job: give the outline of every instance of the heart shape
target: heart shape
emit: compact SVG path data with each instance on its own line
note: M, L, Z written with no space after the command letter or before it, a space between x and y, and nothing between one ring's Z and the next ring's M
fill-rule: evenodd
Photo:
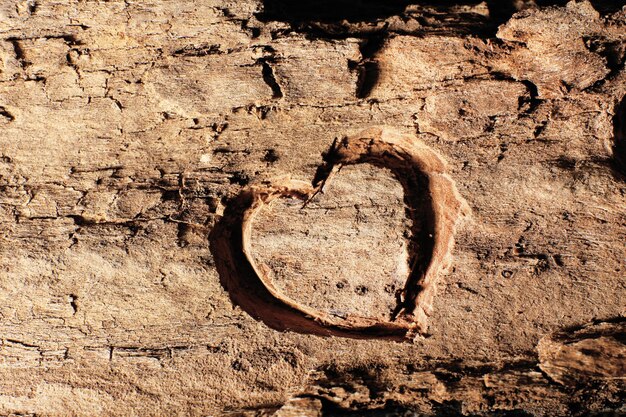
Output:
M222 285L229 293L232 300L255 318L278 330L289 330L320 335L332 335L359 338L381 338L397 340L411 340L427 332L427 318L431 315L433 299L440 276L450 265L455 230L460 219L469 214L468 206L459 194L453 181L446 172L444 159L416 137L395 132L387 128L373 128L335 142L324 157L325 163L319 167L312 184L296 180L282 179L248 187L229 203L224 215L210 234L211 248ZM365 163L390 169L404 189L407 212L413 223L409 252L410 272L392 315L392 319L388 321L356 315L336 316L310 308L284 295L273 286L267 266L256 264L251 251L251 235L254 218L262 208L276 198L288 197L301 199L305 205L320 192L341 166Z

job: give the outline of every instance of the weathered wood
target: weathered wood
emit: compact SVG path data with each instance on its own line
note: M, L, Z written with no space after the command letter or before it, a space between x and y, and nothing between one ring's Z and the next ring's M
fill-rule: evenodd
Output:
M429 415L579 415L624 410L624 355L626 203L626 119L626 11L619 2L517 2L522 11L512 16L513 4L460 2L441 6L403 0L384 7L371 1L348 13L343 0L331 12L299 13L277 0L53 2L3 0L0 9L0 414L37 415L348 415L422 413ZM242 189L285 180L314 181L334 141L378 126L415 138L446 160L447 174L471 213L456 229L449 271L439 275L426 335L409 344L383 340L375 335L357 339L275 330L238 307L222 284L208 237ZM259 211L251 231L251 252L278 289L298 303L334 317L362 316L389 322L410 272L409 253L420 211L407 213L406 193L393 172L366 164L344 166L306 207L281 198Z

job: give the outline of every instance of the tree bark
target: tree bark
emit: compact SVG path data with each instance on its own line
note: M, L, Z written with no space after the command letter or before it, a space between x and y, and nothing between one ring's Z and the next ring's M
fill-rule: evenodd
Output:
M624 413L626 365L626 249L626 11L620 2L451 2L294 2L270 0L55 2L2 0L0 12L0 415L210 415L249 416L421 415L552 416L613 415ZM265 201L249 220L247 247L241 247L242 217L230 217L243 195ZM277 185L307 183L304 194ZM400 338L373 330L403 328Z

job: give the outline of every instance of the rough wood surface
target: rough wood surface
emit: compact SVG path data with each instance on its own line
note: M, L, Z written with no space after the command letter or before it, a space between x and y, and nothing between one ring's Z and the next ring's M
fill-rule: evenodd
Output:
M625 414L626 220L626 12L621 1L444 2L306 1L271 0L139 1L0 1L0 415L210 415L253 416L418 415L573 416ZM390 130L425 145L445 161L447 176L471 213L456 228L454 249L441 254L451 265L439 274L425 334L410 343L385 340L376 334L350 338L281 330L265 317L252 317L225 283L210 236L244 189L293 180L315 184L334 142L371 128ZM411 252L427 257L428 239L415 240L419 224L433 224L427 206L441 207L445 196L429 195L423 182L411 190L427 199L413 206L396 172L367 163L344 166L306 206L283 198L263 207L255 217L250 244L251 256L279 291L300 305L342 320L355 315L389 322L413 268Z

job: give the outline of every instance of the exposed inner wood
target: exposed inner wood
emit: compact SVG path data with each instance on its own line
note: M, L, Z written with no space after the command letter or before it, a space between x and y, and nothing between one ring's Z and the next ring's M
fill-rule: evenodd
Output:
M370 316L389 322L397 303L397 293L403 288L409 272L408 241L411 225L406 215L402 187L391 171L366 164L344 166L324 188L324 192L319 194L304 207L300 199L276 199L262 209L255 220L252 233L252 249L259 263L263 263L269 267L272 280L280 291L313 308L340 316L351 315ZM365 185L365 189L354 189L356 183ZM336 258L335 253L341 253L341 258ZM392 247L387 242L397 242Z

